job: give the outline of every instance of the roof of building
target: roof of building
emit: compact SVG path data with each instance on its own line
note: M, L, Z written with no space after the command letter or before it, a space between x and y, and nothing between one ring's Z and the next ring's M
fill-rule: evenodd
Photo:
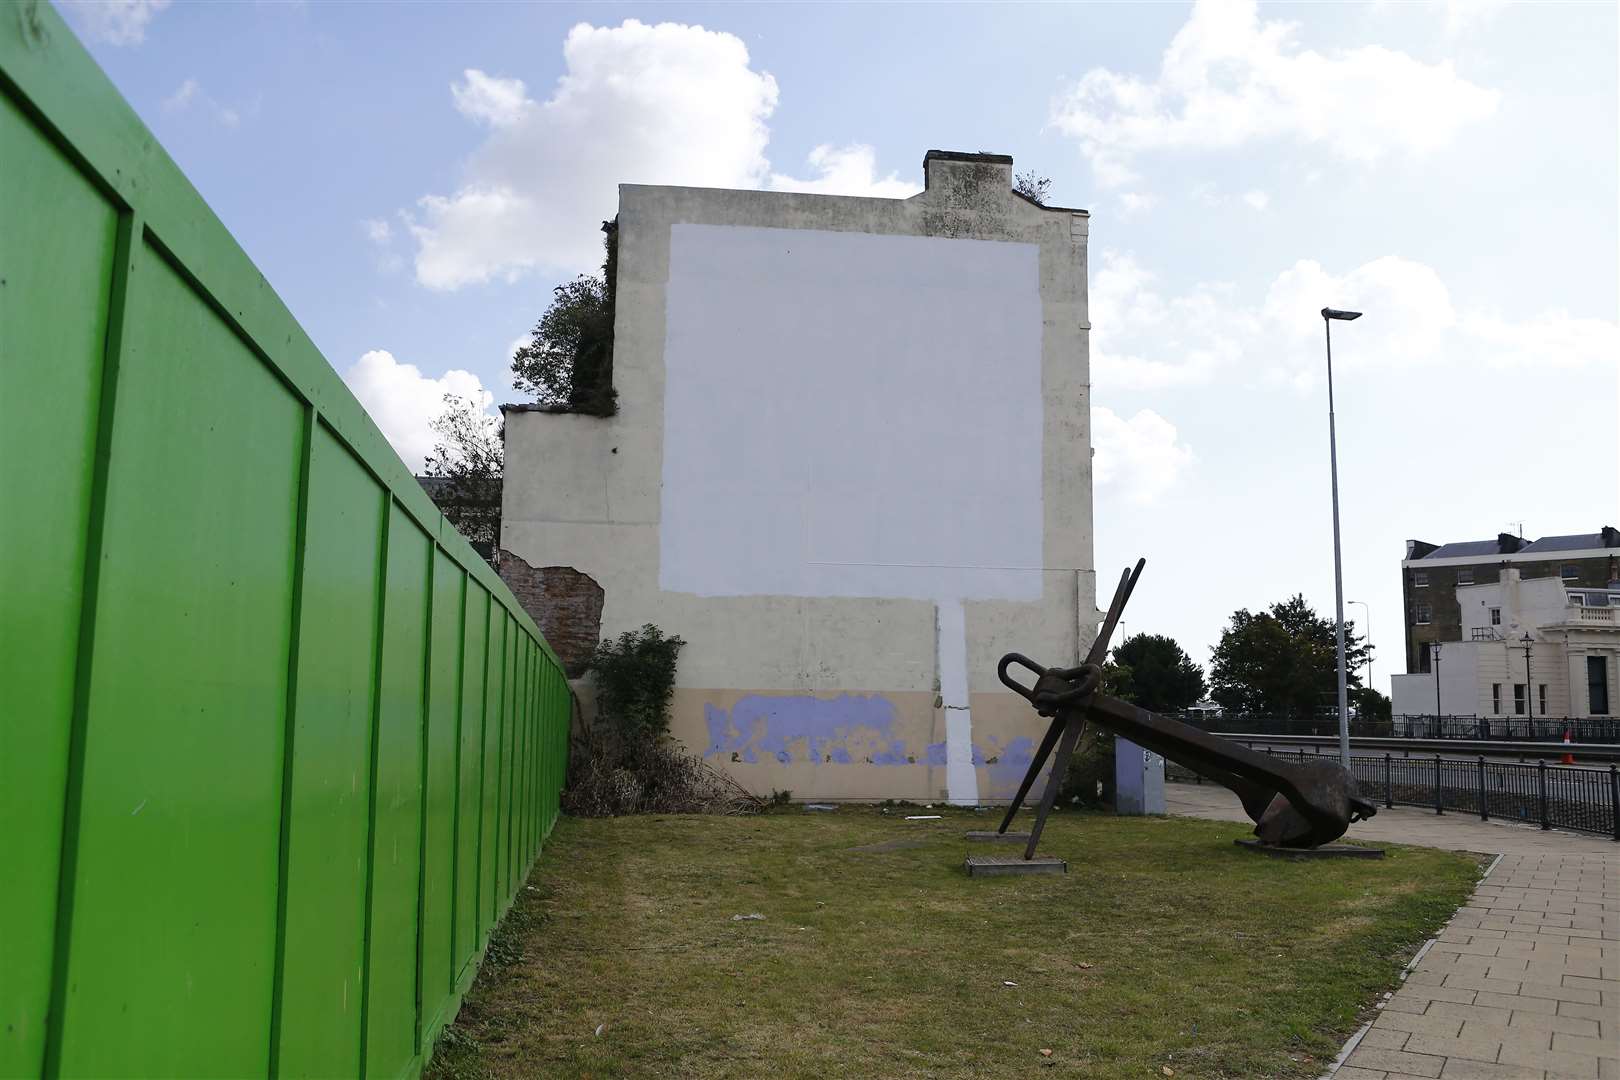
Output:
M1421 558L1437 559L1461 557L1495 555L1500 553L1497 540L1446 543Z
M1604 527L1601 531L1591 533L1547 536L1528 542L1508 534L1500 534L1496 539L1446 543L1423 555L1410 559L1411 562L1475 557L1484 558L1497 555L1522 557L1559 552L1600 549L1608 547L1620 547L1620 533L1611 527Z
M1603 533L1592 533L1542 537L1521 549L1526 552L1582 550L1606 547Z

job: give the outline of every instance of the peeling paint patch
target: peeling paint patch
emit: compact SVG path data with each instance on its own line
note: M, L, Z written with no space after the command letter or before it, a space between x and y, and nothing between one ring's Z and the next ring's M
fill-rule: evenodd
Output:
M843 694L833 698L804 695L751 695L741 698L730 710L710 704L704 706L709 740L703 756L757 764L763 756L784 763L794 762L851 764L857 759L880 765L901 765L911 760L903 740L893 737L898 710L882 695Z

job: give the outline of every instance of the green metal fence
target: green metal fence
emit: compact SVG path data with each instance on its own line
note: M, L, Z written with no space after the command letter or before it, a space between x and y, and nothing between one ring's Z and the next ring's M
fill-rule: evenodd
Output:
M507 589L445 521L254 267L54 12L44 3L0 4L0 853L0 1076L397 1076L418 1074L557 814L571 700L557 659Z

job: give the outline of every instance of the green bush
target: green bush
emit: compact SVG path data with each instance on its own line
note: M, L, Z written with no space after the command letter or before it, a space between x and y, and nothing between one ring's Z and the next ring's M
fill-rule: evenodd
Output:
M597 690L597 713L599 720L608 722L624 740L631 742L650 740L667 733L669 725L668 708L673 693L678 655L685 643L679 636L666 637L658 627L648 623L638 631L626 631L616 640L603 640L598 645L589 664Z
M1114 794L1114 759L1115 739L1112 734L1089 725L1071 759L1059 797L1060 805L1095 809L1112 803Z

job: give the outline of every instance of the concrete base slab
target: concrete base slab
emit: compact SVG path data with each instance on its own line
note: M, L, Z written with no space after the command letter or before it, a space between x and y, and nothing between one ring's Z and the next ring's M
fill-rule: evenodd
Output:
M1346 858L1379 859L1385 856L1385 849L1362 847L1340 844L1329 844L1316 848L1288 848L1265 844L1257 839L1235 839L1235 844L1248 850L1274 857L1296 859L1321 859Z
M1026 845L1031 835L1027 832L1014 832L1000 833L993 831L971 830L964 833L964 839L971 841L1002 842L1014 842Z
M1058 858L1038 856L1028 860L1015 856L969 855L965 861L965 867L970 877L986 876L1036 874L1061 874L1067 872L1067 861Z

